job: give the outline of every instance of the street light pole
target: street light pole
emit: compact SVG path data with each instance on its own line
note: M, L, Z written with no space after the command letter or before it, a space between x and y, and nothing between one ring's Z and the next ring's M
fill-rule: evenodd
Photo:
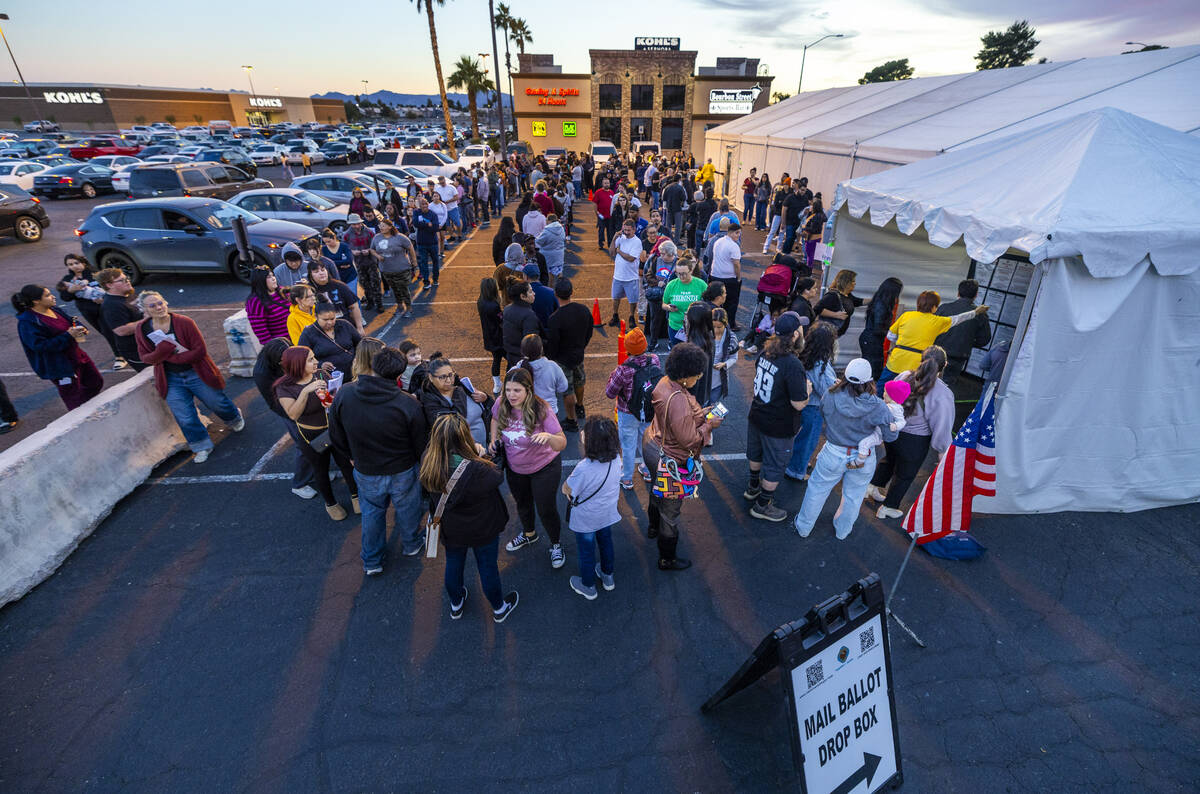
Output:
M0 26L0 38L2 38L8 52L30 103L33 114L31 121L36 121L39 113L35 102L24 78L15 59L15 57L8 43L3 31L3 26ZM11 18L5 13L0 13L0 21L7 21Z
M801 71L798 86L797 95L801 92L807 49L814 46L827 38L839 38L844 37L844 34L827 34L824 36L809 44L803 46Z
M257 107L254 102L256 98L256 94L253 83L251 73L254 66L248 65L242 65L242 69L246 72L250 87L251 101L250 103L251 107ZM248 113L247 115L247 124L250 121Z
M499 68L498 49L496 37L496 27L494 17L494 0L489 0L489 17L493 49L494 69L496 77L494 89L497 99L501 149L500 156L504 159L507 155L507 142L501 85Z

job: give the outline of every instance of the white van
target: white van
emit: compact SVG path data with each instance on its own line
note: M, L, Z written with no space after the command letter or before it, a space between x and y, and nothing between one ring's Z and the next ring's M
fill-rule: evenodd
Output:
M645 156L657 157L661 155L661 146L659 142L653 141L639 141L633 144L632 152L635 156L639 154Z
M596 140L589 143L589 153L595 163L600 164L606 163L612 157L616 156L617 152L615 145L612 142L603 140Z

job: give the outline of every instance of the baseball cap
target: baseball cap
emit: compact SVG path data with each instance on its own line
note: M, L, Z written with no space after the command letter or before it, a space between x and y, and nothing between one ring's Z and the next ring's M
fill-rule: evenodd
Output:
M801 326L801 319L797 312L788 311L781 314L775 323L775 335L787 337L795 333Z
M872 380L872 371L870 363L866 360L862 358L856 358L849 362L844 372L844 376L848 382L859 384L867 383Z

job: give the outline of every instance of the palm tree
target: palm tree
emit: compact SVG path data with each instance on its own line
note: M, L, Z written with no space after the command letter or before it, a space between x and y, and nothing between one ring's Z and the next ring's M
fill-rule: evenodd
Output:
M432 51L439 88L446 132L446 139L449 156L453 159L458 159L454 140L454 130L450 114L446 87L440 62L438 47L433 5L444 6L446 0L415 0L418 12L425 10L427 17Z
M472 138L479 139L477 111L477 93L492 90L493 84L477 59L464 55L456 63L454 69L447 81L447 86L452 89L460 89L465 90L468 96L468 103L472 127Z
M516 137L515 102L513 91L512 71L509 33L512 29L516 20L506 3L501 2L497 6L498 10L494 15L494 27L505 32L506 57L505 61L510 91L510 96L513 96L513 110L514 114L513 123L513 132Z
M512 39L513 44L518 48L520 54L524 54L526 45L532 43L532 36L525 19L518 18L513 21L513 26L509 34Z

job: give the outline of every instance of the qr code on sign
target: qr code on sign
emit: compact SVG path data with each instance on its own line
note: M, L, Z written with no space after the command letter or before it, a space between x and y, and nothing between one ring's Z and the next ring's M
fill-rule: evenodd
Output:
M818 661L805 669L808 689L810 689L824 680L823 665L823 661Z
M864 631L860 632L860 653L864 653L875 645L874 626Z

